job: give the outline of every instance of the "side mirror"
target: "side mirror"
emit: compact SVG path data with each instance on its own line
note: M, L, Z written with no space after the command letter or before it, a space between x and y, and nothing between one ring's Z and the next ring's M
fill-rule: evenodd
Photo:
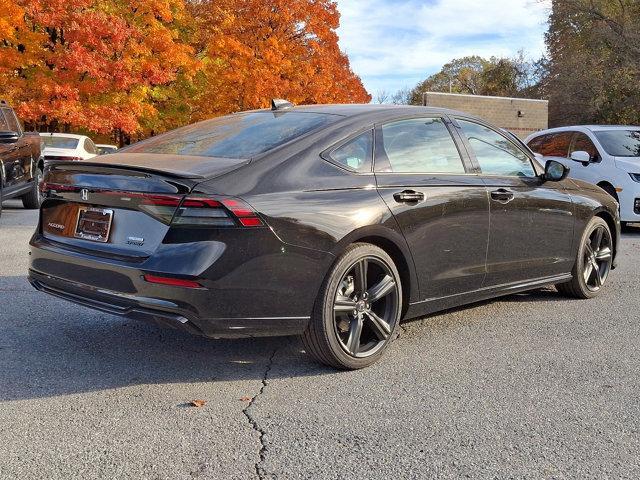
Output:
M573 153L572 151L570 158L574 161L586 164L590 163L592 159L590 154L588 152L584 151L574 151Z
M545 165L545 170L544 179L548 181L554 181L556 182L564 180L570 172L570 169L561 163L557 161L553 160L548 160Z
M15 132L5 131L4 132L0 132L0 143L14 143L18 141L20 137L19 133Z

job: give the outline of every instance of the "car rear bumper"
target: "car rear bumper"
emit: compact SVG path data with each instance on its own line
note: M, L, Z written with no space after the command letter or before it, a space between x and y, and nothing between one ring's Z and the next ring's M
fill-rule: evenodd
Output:
M167 272L156 272L145 269L145 264L133 265L116 260L110 260L68 249L37 234L31 239L31 258L28 281L38 290L90 308L112 314L149 322L212 338L225 338L295 335L305 331L313 304L314 291L308 291L291 300L291 287L280 283L286 279L278 273L278 267L269 265L263 257L258 257L254 266L252 261L231 271L234 278L198 278L204 287L195 289L153 284L145 281L144 275L150 273L167 276ZM245 266L247 274L239 277L237 270ZM299 273L308 275L308 270L304 269Z
M171 302L158 299L146 298L100 289L40 273L29 269L29 283L38 290L74 303L107 313L155 324L159 326L182 330L195 335L216 338L230 338L295 335L302 333L307 325L310 317L267 317L245 318L201 318Z

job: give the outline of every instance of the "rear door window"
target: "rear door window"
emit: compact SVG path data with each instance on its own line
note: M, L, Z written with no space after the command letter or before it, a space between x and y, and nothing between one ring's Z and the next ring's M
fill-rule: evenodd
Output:
M545 136L545 140L536 152L544 156L567 158L569 155L569 149L571 141L574 132L563 132L559 133L549 134Z
M376 156L375 167L376 172L415 173L440 173L465 174L465 169L462 159L455 143L449 131L442 118L419 118L395 122L383 125L381 129L383 151L381 157Z
M6 131L4 132L10 131L8 122L7 121L4 114L3 109L0 109L0 131Z
M19 123L12 110L8 108L2 108L6 124L6 131L21 133L21 129ZM1 129L1 123L0 126Z
M88 153L92 154L96 154L98 153L96 148L95 145L91 139L87 138L84 143L84 148Z
M548 136L546 135L542 135L540 136L535 138L529 141L528 145L527 145L532 151L536 153L540 153L541 148Z

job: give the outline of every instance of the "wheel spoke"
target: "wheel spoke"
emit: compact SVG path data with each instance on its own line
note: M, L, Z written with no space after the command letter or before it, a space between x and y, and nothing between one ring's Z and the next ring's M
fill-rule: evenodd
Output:
M362 333L363 319L362 315L359 315L351 321L349 328L349 333L346 347L349 352L353 355L357 355L359 351L361 335Z
M349 298L341 295L337 295L334 305L334 313L345 313L352 312L356 307L356 302Z
M587 242L585 246L585 252L588 260L591 256L594 252L594 250L590 243L591 242Z
M596 286L598 287L602 287L604 282L603 281L601 270L598 268L594 268L595 272L595 278Z
M588 284L590 278L593 272L593 266L590 262L585 266L584 275L584 282Z
M602 261L608 260L610 259L612 255L612 250L608 247L604 247L597 252L596 257L597 260Z
M392 277L388 275L384 275L386 276L377 284L372 287L368 292L368 298L370 302L374 302L384 297L393 291L396 285L396 284Z
M391 329L389 324L372 311L368 311L364 314L369 320L373 330L377 337L381 340L386 340L389 336L391 332Z
M355 286L356 292L360 295L367 291L367 280L368 264L368 260L365 258L356 264L355 269Z
M592 243L591 242L591 247L596 251L599 249L602 242L603 237L604 233L604 228L600 226L594 231L594 235Z

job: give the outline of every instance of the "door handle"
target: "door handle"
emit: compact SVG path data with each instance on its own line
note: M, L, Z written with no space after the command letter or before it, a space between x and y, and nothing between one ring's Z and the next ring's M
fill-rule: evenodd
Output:
M514 199L514 193L509 190L504 188L499 189L491 192L491 198L496 201L500 203L506 204Z
M405 191L395 193L393 196L396 202L403 203L415 203L425 200L425 195L421 192L417 192L413 190L403 190Z

